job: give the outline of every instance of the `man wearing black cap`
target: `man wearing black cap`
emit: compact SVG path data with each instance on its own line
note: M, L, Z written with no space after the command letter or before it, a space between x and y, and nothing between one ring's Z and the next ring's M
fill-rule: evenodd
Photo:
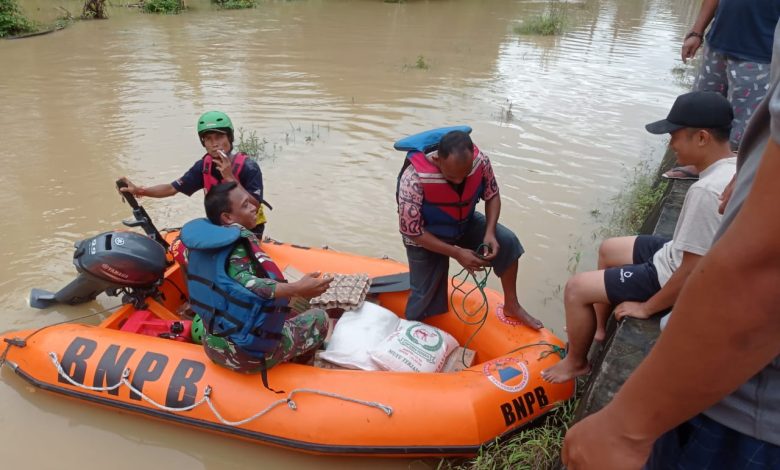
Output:
M568 282L564 293L569 349L568 357L542 373L543 378L554 383L564 382L590 372L587 354L594 338L603 339L603 324L612 305L617 319L625 317L647 318L672 306L688 276L700 258L708 251L722 218L718 211L720 196L736 171L736 160L728 143L733 115L730 103L720 94L712 92L693 92L678 96L666 119L646 125L646 129L653 134L671 134L670 146L676 154L680 164L695 166L701 175L699 181L693 184L686 195L672 240L650 235L644 235L614 238L604 241L599 251L599 270L575 274Z

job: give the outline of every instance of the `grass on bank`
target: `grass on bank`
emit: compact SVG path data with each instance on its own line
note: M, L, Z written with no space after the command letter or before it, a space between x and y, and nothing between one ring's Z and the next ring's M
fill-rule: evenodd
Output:
M525 35L541 35L546 36L563 34L565 28L567 13L565 5L556 0L550 2L545 13L525 19L522 24L515 26L514 30L516 34Z
M143 11L147 13L166 14L178 14L187 9L182 0L144 0L142 7Z
M0 37L13 36L33 32L37 30L37 25L32 21L25 17L15 0L0 0Z
M634 168L632 177L621 192L613 198L611 206L613 210L609 220L602 233L604 238L612 236L622 236L630 234L637 234L652 210L664 195L668 184L666 180L657 180L656 171L651 168L649 162L642 162Z
M551 470L558 469L560 465L560 455L565 434L572 420L579 400L573 399L559 404L543 420L541 424L522 431L511 438L501 443L496 443L482 449L477 457L469 461L441 460L438 466L438 470L482 470L505 469Z

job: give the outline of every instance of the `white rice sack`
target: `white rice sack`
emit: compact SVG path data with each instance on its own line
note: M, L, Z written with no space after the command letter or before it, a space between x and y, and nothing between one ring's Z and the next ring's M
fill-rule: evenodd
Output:
M375 349L370 352L371 357L384 370L403 372L438 372L442 370L449 354L459 346L457 340L447 332L432 326L423 323L404 320L400 320L398 327Z
M400 320L392 311L370 302L366 302L359 310L345 312L337 322L325 352L321 353L320 357L327 361L347 368L367 370L380 370L379 366L370 358L369 351L373 349L385 338L396 329Z

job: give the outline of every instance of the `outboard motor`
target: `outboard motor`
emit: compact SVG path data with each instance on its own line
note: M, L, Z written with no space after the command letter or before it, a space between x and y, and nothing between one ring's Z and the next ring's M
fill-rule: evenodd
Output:
M115 231L103 233L92 238L76 242L73 262L79 274L77 278L55 293L33 288L30 295L30 305L35 308L45 308L57 303L73 305L93 300L102 292L116 296L121 292L138 294L129 298L141 303L145 297L153 292L161 281L168 264L165 249L160 243L146 236L132 232Z

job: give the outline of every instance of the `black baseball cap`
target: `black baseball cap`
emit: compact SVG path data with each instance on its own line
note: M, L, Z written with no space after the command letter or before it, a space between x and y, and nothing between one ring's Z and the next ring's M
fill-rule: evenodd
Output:
M646 130L653 134L664 134L673 132L683 128L699 128L706 129L730 127L734 116L732 106L726 98L717 92L694 91L677 97L666 119L661 120L645 125Z

